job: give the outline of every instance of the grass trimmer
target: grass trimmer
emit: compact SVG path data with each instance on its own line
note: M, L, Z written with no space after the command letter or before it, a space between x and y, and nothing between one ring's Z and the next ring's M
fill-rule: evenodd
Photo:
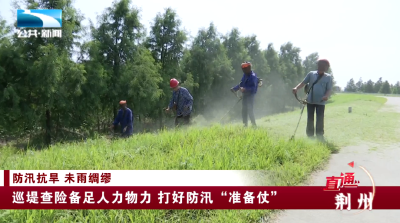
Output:
M301 101L298 99L303 105L301 111L300 117L295 130L291 138L290 139L290 140L294 140L295 135L297 131L299 124L301 120L302 115L305 107L307 104L307 102L305 101ZM295 94L296 100L297 98L297 94Z
M222 117L219 122L221 122L236 106L242 99L242 96L240 96L233 90L231 90L234 95L235 93L235 95L238 99L238 100L233 107L226 112ZM263 84L263 79L261 79L257 77L257 83L258 87L261 87ZM242 82L240 82L238 86L241 86Z
M176 120L177 109L177 105L178 104L174 103L172 108L171 108L168 110L167 111L168 107L167 108L163 108L163 111L167 113L169 118L174 118L175 122ZM174 127L176 128L178 127L182 124L178 123L179 124Z
M237 94L236 92L232 91L238 99L238 101L234 104L235 105L231 107L221 118L219 122L221 122L233 109L234 108L235 108L238 103L242 100L242 97Z
M114 126L116 127L110 129L110 132L108 137L110 137L108 138L112 140L117 139L123 137L123 136L127 129L127 125L123 130L121 134L120 132L119 134L118 129L119 131L118 126Z

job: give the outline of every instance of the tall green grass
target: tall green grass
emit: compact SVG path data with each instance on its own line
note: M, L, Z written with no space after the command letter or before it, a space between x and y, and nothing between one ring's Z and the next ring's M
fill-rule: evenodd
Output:
M0 169L77 169L94 170L99 169L122 170L132 169L167 170L266 170L271 173L265 181L265 185L299 185L328 158L331 152L335 150L334 146L303 139L305 135L306 113L304 113L296 136L297 141L288 141L296 126L300 114L300 110L268 117L258 120L259 129L246 129L236 126L227 126L223 127L216 125L210 128L190 128L186 130L161 132L157 134L148 134L136 135L128 140L110 141L106 139L90 140L86 142L58 145L42 151L28 150L22 151L11 148L0 149ZM268 210L14 210L1 210L0 215L0 222L128 222L260 222L261 218L268 219L274 211ZM326 107L325 118L325 136L337 145L346 145L368 141L379 142L391 142L398 141L397 125L400 118L398 113L380 110L387 99L372 95L354 94L336 94ZM352 113L347 112L348 107L354 108Z
M290 141L273 137L264 129L255 129L230 126L214 126L210 128L194 128L177 131L166 131L155 134L149 134L137 135L127 140L110 141L105 139L90 140L86 142L61 145L57 145L49 149L38 151L33 150L17 151L11 148L1 150L0 159L0 169L30 169L34 170L45 169L76 169L95 170L99 169L120 170L138 169L163 170L268 170L272 173L270 179L266 179L265 185L297 185L306 179L309 174L321 165L324 160L328 159L331 152L326 145L304 140ZM261 217L270 214L269 210L114 210L9 210L0 212L0 222L254 222L259 221Z

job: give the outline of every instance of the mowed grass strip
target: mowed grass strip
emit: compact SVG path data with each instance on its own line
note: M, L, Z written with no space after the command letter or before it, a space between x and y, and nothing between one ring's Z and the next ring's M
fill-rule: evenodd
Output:
M315 142L302 140L290 141L286 138L279 138L272 136L263 128L256 129L233 126L220 126L216 125L210 128L191 128L187 130L171 131L166 131L155 134L147 134L137 135L127 140L110 141L105 139L90 140L86 142L53 146L49 149L38 151L33 150L19 151L11 148L7 148L0 151L0 169L20 170L24 169L39 170L65 170L72 169L95 170L237 170L270 170L273 177L265 184L272 185L297 185L304 181L310 173L318 168L324 160L328 159L331 152L327 146ZM2 210L0 214L0 222L126 222L258 222L262 216L268 216L273 211L267 210L105 210Z
M338 146L356 145L360 143L364 143L368 142L375 143L390 143L399 142L399 137L398 125L400 118L400 114L392 111L382 111L381 109L387 101L387 98L366 94L349 94L341 93L333 96L330 103L326 105L325 116L325 138L333 142ZM276 135L290 137L294 131L300 116L300 108L296 111L263 118L259 121L260 125L264 126L271 132ZM307 109L305 109L296 134L297 138L306 136L305 132L307 120ZM352 107L352 113L348 113L348 107Z

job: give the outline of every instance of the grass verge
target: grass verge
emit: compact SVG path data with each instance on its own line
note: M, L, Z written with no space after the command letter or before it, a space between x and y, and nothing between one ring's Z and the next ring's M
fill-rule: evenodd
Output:
M354 145L367 142L384 144L385 143L393 143L398 141L398 120L400 120L400 114L393 111L382 111L381 109L384 105L387 99L382 97L377 97L373 95L357 94L338 94L333 96L331 102L326 105L325 114L325 135L328 140L333 142L338 146ZM292 112L263 118L258 122L276 135L290 137L294 131L300 116L300 110ZM307 109L305 109L296 134L297 137L306 137L305 133L307 116ZM348 113L348 107L352 107L352 113Z
M302 140L290 141L272 136L263 128L255 129L230 126L214 126L210 128L193 128L188 131L167 131L156 134L149 134L137 135L127 140L110 141L105 139L92 140L85 143L79 143L58 145L46 150L37 151L31 150L19 151L9 148L0 151L0 169L9 169L13 170L24 169L38 170L43 169L58 169L62 170L75 169L95 170L99 169L120 170L136 169L165 170L267 170L273 173L265 185L296 185L305 180L310 173L318 168L324 160L328 159L331 152L326 145L311 141ZM0 215L0 222L259 222L261 217L270 215L271 210L120 210L1 210Z

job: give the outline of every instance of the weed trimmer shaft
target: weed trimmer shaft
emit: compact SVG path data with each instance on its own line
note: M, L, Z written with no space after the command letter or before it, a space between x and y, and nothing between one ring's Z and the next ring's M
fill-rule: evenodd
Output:
M235 108L238 103L243 99L241 98L243 97L239 96L233 89L231 90L234 95L235 93L235 95L238 99L238 101L233 105L235 106L231 106L233 107L227 111L222 117L219 122L221 122L226 116L227 115L234 109L232 108Z

